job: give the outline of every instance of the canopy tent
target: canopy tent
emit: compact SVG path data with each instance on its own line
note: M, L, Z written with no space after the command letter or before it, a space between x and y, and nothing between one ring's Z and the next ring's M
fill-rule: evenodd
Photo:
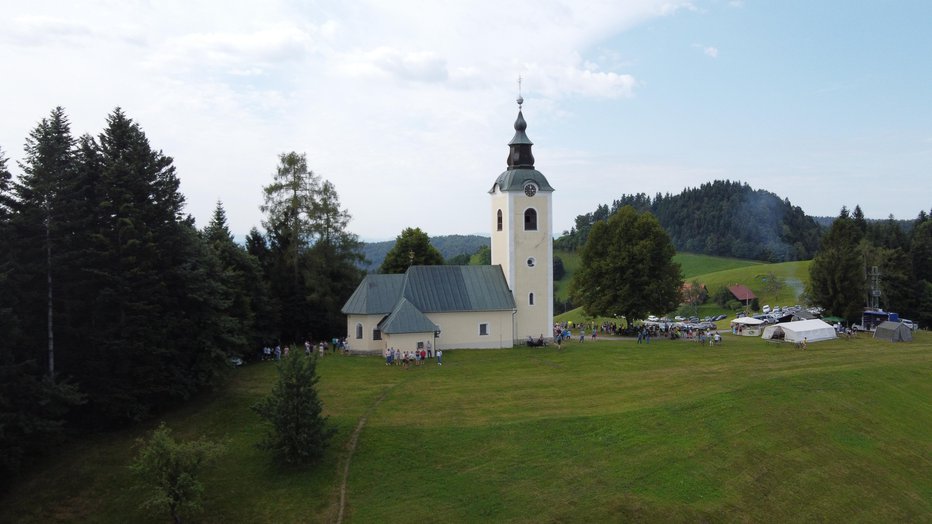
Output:
M765 322L762 320L751 317L741 317L731 320L732 332L737 335L746 336L760 336L762 327Z
M822 320L819 319L807 320L783 323L769 326L763 331L762 339L782 339L788 342L814 342L833 339L836 339L836 333L833 327Z
M759 325L764 323L764 321L753 317L741 317L731 320L731 324L741 324L745 325L754 326Z
M901 322L885 321L878 325L874 332L874 338L895 342L912 341L912 331L906 325Z

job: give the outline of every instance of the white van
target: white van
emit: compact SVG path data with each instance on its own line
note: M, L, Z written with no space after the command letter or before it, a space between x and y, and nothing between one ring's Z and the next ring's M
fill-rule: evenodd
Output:
M769 314L771 311L771 307L768 305L764 305L762 308L762 313L767 314Z

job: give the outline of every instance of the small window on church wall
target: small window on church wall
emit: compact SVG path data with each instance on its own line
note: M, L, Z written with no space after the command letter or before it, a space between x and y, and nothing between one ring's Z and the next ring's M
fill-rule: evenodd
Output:
M527 231L537 231L537 214L535 209L527 209L524 213L524 229Z
M479 325L479 335L481 336L485 336L489 335L488 323L482 323L480 324Z
M357 323L356 325L355 334L356 332L355 338L358 339L362 339L363 337L363 327L361 323Z
M381 340L381 333L379 329L374 329L373 332L373 340Z
M535 303L535 297L533 292L531 293L529 293L529 305L532 305L532 307Z
M503 215L501 210L499 209L497 212L497 231L502 231L503 229Z

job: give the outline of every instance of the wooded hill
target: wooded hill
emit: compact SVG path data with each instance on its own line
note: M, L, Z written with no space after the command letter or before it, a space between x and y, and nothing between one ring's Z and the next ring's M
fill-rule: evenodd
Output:
M481 248L490 246L490 238L486 236L474 235L445 235L430 238L430 242L442 255L448 261L462 255L472 255ZM395 240L378 242L364 243L361 250L365 260L360 263L360 268L368 272L376 272L387 254L395 244Z
M810 259L818 249L821 230L819 225L800 208L770 192L754 189L745 183L726 181L714 181L695 188L684 189L679 195L659 194L652 198L643 193L622 196L608 205L599 205L594 212L577 216L574 227L555 241L554 248L572 251L583 245L593 223L605 219L625 205L630 205L639 211L651 211L670 236L677 250L711 255L776 262Z

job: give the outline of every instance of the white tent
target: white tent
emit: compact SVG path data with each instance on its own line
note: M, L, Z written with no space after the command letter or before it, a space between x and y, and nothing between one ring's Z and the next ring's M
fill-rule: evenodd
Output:
M764 339L783 339L788 342L814 342L826 340L835 339L836 335L835 329L830 325L820 319L807 320L783 323L768 326L764 331L762 337Z
M731 324L755 325L759 325L764 323L764 321L753 317L741 317L731 320Z
M765 322L761 320L751 317L742 317L731 320L733 334L744 336L760 336L762 327Z

